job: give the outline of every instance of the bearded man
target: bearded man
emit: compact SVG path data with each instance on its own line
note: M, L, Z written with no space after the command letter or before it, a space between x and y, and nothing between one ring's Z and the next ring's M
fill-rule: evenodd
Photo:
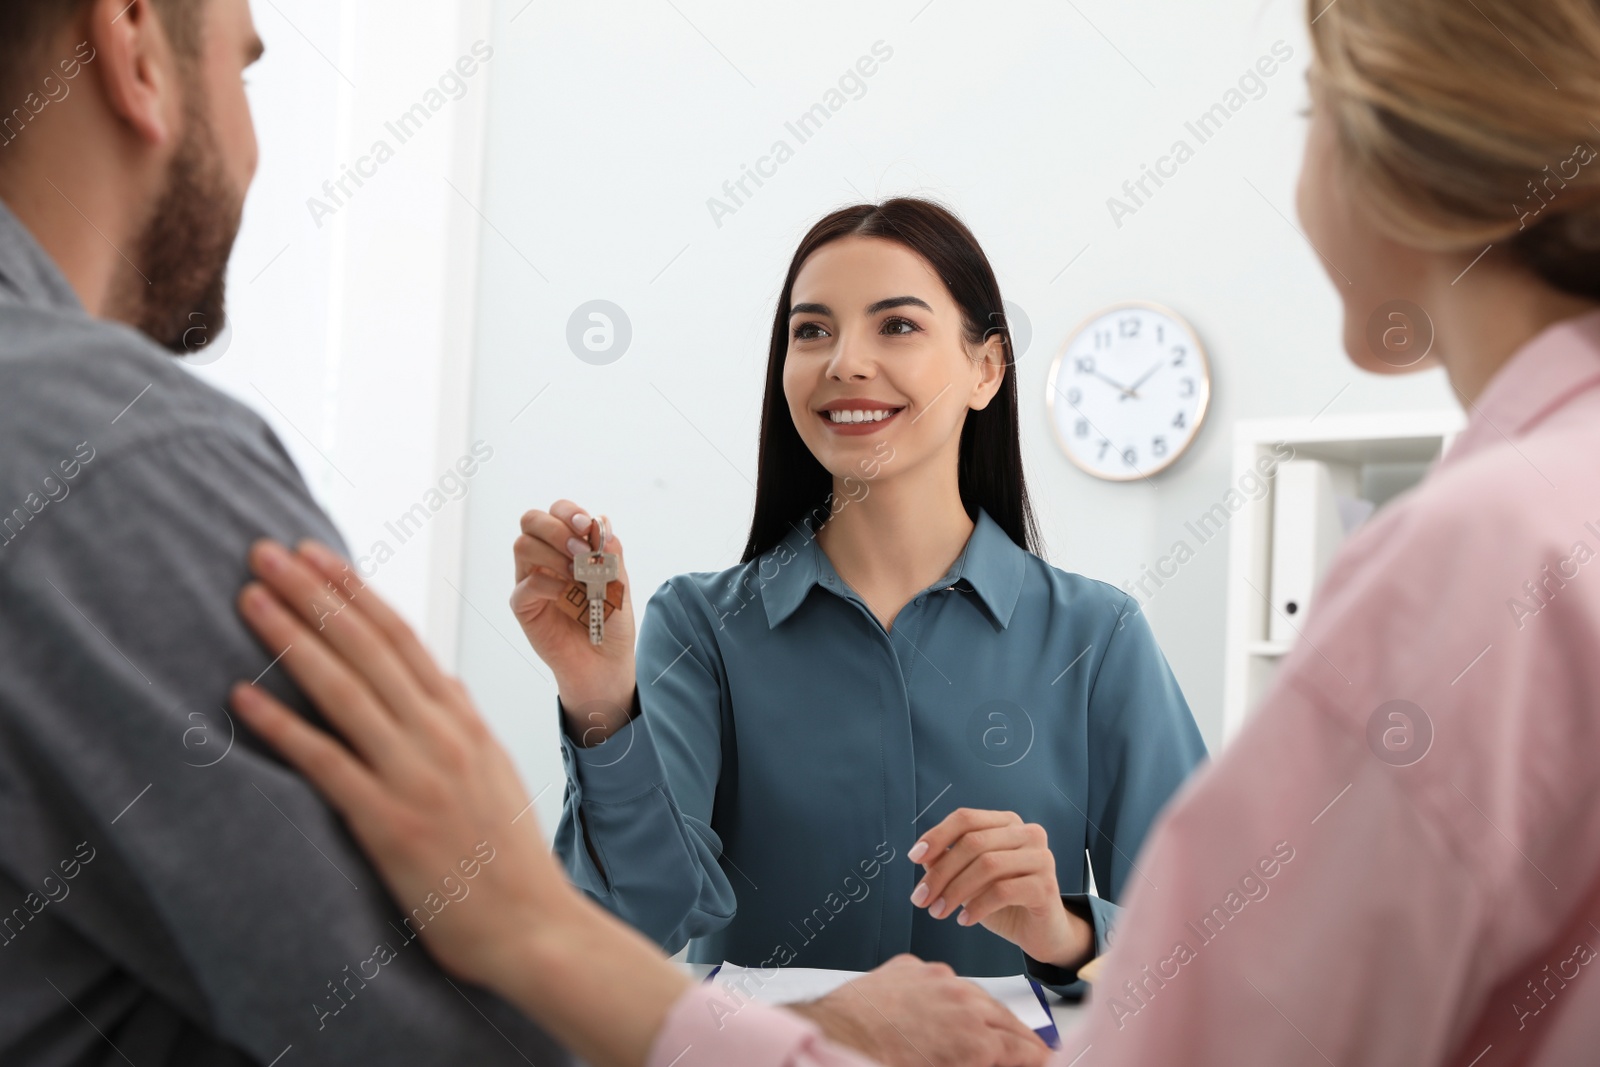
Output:
M0 1062L11 1067L64 1064L550 1064L569 1060L539 1029L486 992L445 978L334 816L303 781L234 725L221 705L234 678L259 675L303 709L303 700L240 623L232 604L247 576L246 547L258 537L339 539L274 435L256 415L195 379L172 357L213 341L224 324L224 273L258 155L242 74L263 52L246 0L0 0L0 966Z

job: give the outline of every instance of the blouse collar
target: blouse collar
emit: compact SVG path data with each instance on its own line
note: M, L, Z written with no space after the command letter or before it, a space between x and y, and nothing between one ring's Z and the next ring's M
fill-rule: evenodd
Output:
M1016 544L983 508L979 508L973 531L957 560L930 589L942 589L953 586L974 591L997 625L1003 630L1009 623L1020 595L1028 553ZM755 563L769 625L774 629L799 608L813 587L819 586L844 598L853 595L810 531L798 525L777 545Z

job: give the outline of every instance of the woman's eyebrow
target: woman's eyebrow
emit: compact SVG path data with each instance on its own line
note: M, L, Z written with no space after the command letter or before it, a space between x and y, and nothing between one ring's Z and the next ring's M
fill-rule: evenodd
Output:
M919 307L932 313L933 309L928 303L921 299L913 296L899 296L878 301L866 307L866 314L870 316L889 309L898 307L911 306Z
M896 307L913 306L922 308L932 313L933 309L925 300L912 296L898 296L878 301L865 308L865 313L870 316ZM833 312L827 305L816 303L801 303L793 306L790 313L791 317L797 314L818 314L832 317Z

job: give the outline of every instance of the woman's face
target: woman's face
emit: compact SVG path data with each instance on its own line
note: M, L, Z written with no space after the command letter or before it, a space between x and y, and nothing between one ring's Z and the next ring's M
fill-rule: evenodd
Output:
M1425 307L1429 259L1417 250L1388 238L1354 196L1349 180L1343 178L1341 153L1334 122L1318 86L1318 72L1314 65L1307 79L1311 87L1312 110L1297 194L1297 209L1303 228L1344 305L1343 341L1348 356L1358 367L1375 373L1392 374L1434 366L1432 317Z
M906 247L888 239L852 236L833 241L813 253L804 263L793 286L783 387L792 418L810 452L838 479L899 475L937 456L954 465L959 449L959 435L969 409L982 409L992 400L1004 377L1004 348L998 334L979 347L966 342L961 310L928 262Z

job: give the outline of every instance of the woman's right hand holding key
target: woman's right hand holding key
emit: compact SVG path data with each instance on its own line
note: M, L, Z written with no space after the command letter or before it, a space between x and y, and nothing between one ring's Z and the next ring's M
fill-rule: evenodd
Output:
M599 744L630 720L636 681L634 650L635 630L631 591L619 540L613 533L600 549L618 556L623 593L621 606L605 620L603 644L592 645L586 621L573 619L560 608L574 585L572 565L576 556L590 551L591 526L597 521L571 501L559 500L547 511L531 510L521 518L521 533L514 545L516 583L510 605L536 654L554 671L570 737L586 748Z

